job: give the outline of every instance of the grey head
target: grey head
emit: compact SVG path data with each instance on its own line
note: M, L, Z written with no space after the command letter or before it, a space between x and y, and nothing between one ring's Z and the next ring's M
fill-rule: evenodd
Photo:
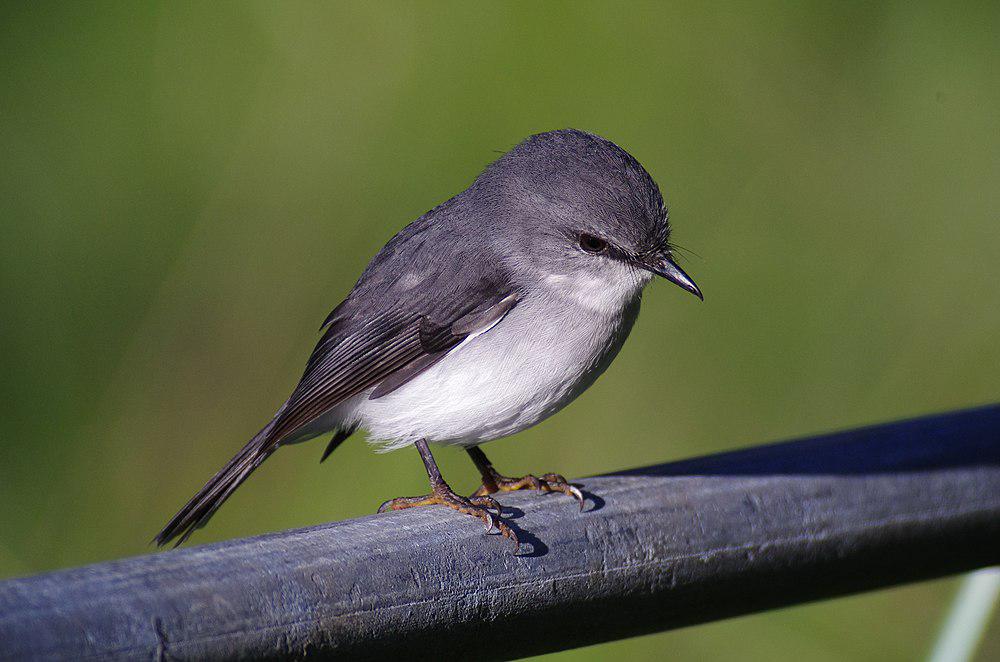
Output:
M606 282L627 281L643 285L653 274L660 275L702 299L700 290L674 261L668 212L658 185L634 157L609 140L582 131L567 129L532 135L486 169L466 193L481 202L488 200L492 215L479 221L489 225L496 253L503 256L513 271L557 278L586 277Z

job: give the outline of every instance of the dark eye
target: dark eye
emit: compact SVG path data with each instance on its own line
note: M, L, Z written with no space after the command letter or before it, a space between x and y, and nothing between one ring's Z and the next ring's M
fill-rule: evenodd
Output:
M580 248L586 252L596 254L604 252L608 247L608 243L604 240L596 236L584 233L580 234L579 242Z

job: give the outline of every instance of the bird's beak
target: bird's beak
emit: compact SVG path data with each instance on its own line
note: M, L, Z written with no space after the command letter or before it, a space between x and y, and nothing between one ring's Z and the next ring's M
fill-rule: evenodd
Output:
M643 265L647 270L655 274L663 277L704 301L704 298L699 288L689 276L669 257L664 256L655 258L647 262Z

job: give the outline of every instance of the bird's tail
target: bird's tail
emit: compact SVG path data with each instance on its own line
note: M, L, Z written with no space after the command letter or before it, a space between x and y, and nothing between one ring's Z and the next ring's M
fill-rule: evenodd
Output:
M154 540L161 547L177 537L176 546L187 540L195 530L203 526L238 486L278 448L279 444L270 437L275 423L273 420L259 432L217 473L204 486L166 525L156 536Z

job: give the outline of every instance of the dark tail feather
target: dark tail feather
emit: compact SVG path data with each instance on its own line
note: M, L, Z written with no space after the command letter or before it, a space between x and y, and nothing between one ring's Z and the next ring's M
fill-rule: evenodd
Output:
M186 541L195 530L203 526L222 504L245 479L268 457L279 447L269 438L274 425L273 420L246 444L167 524L157 535L154 540L161 547L177 537L176 547Z
M329 455L344 441L357 431L358 427L358 423L349 427L338 429L331 440L328 444L320 460L321 463L326 460Z

